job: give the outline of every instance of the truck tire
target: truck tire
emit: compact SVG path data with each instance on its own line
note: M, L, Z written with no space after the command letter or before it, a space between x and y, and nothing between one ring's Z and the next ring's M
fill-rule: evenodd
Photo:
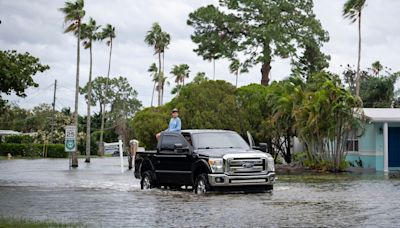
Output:
M141 189L150 189L155 187L155 183L153 182L155 182L151 171L147 171L143 173L140 184L141 184Z
M268 191L272 191L273 189L273 185L267 185L266 190Z
M198 175L195 182L194 189L194 193L199 195L203 195L207 193L211 190L211 188L208 181L207 174L203 173L203 174Z

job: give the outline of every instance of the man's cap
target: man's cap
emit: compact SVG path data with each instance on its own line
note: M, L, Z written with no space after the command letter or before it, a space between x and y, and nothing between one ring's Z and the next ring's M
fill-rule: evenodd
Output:
M171 113L178 112L180 111L176 108L175 108L173 109L172 109Z

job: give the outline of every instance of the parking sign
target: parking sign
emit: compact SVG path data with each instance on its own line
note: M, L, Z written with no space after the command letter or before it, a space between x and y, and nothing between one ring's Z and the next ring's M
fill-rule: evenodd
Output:
M65 151L68 152L75 152L76 150L76 142L77 130L76 126L72 125L65 127Z

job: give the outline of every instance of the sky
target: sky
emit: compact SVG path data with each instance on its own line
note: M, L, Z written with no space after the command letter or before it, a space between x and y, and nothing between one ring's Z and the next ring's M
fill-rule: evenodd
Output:
M184 63L190 65L191 77L198 72L205 72L209 79L213 77L213 66L211 62L205 61L193 51L197 46L189 39L194 30L186 24L188 14L200 7L210 4L217 4L218 0L102 0L85 0L86 21L92 16L100 25L111 24L116 27L116 37L113 44L111 71L111 77L123 76L128 78L131 85L138 93L138 99L142 101L144 107L150 106L153 84L147 70L150 64L157 61L152 48L145 44L144 37L154 22L159 22L162 28L171 35L171 43L165 53L165 73L169 72L173 65ZM49 65L51 70L35 75L34 80L41 86L28 89L26 98L20 98L14 95L4 97L11 102L25 108L32 108L42 103L52 103L54 79L58 81L56 107L57 111L64 107L73 107L74 101L76 61L76 38L71 34L63 34L63 15L58 9L64 6L64 0L0 0L0 50L16 50L20 52L28 52L39 58L42 63ZM363 12L362 27L362 51L361 68L366 68L377 60L394 71L400 71L400 62L398 56L400 52L400 22L400 0L367 0L367 5ZM351 24L341 16L344 0L314 0L314 12L325 30L329 31L330 41L322 46L322 51L331 56L329 71L340 74L347 64L356 65L358 33L356 24ZM104 42L95 42L93 53L93 77L107 75L109 47ZM291 67L289 59L275 58L272 63L271 80L281 80L289 76ZM239 76L239 86L261 82L260 65L256 65L247 73ZM219 59L216 63L216 79L222 79L234 83L236 78L229 72L228 61ZM80 85L84 86L88 82L89 60L88 50L81 49L81 58ZM171 83L166 89L164 101L168 101L173 98L169 91L175 86L171 75L167 75ZM82 96L79 100L79 113L84 114L86 105ZM98 112L98 108L94 108L94 112Z

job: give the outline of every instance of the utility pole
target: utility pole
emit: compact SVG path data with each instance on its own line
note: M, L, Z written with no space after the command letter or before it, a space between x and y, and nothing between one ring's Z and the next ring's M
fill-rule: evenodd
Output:
M52 106L53 110L52 108L52 115L51 132L51 141L49 142L53 143L54 135L55 115L55 106L56 96L57 80L55 80L54 87L53 99Z

